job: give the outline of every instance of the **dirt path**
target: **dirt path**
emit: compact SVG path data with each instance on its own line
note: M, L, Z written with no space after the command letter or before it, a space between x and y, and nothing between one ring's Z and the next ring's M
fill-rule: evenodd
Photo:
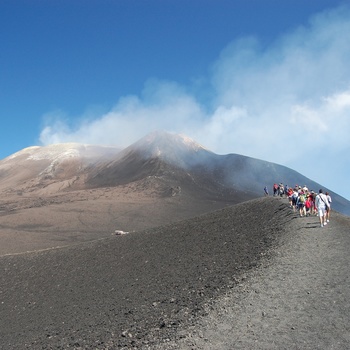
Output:
M254 271L231 293L222 298L208 310L208 316L202 319L194 329L188 330L188 336L174 347L181 349L221 349L349 349L350 339L350 280L349 276L350 262L350 245L349 218L334 214L329 225L320 229L317 217L300 218L293 220L286 243L278 249L278 253L269 265Z

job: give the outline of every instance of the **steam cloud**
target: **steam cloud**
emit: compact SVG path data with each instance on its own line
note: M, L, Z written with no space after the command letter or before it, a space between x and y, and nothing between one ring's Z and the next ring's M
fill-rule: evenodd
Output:
M221 53L217 61L213 64L207 85L202 88L210 91L210 98L204 102L200 101L201 90L190 86L192 92L174 82L151 80L147 82L140 96L127 96L120 99L110 112L92 119L82 117L79 125L71 126L59 115L51 114L39 138L43 144L66 142L115 145L124 148L153 130L165 130L188 135L218 154L238 153L286 165L320 182L327 183L327 176L337 177L337 172L344 172L345 162L349 163L349 153L350 139L347 134L350 129L350 38L350 7L342 7L321 13L311 18L307 26L301 26L279 38L270 46L264 48L256 37L239 38L228 45ZM329 165L335 154L345 158L333 167L334 173L330 174ZM316 177L313 172L329 171Z

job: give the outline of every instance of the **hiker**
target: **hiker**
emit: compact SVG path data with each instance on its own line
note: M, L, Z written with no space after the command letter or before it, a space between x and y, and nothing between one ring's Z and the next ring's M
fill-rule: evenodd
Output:
M269 196L268 189L266 185L264 188L264 192L265 196Z
M298 193L297 189L295 189L293 190L292 199L292 207L294 212L296 211L297 207Z
M300 217L306 216L306 207L305 209L306 196L302 190L298 196L297 201L297 206L299 210Z
M310 194L310 197L313 203L313 208L312 206L311 213L312 215L316 215L317 216L318 214L315 202L316 197L316 193L312 190Z
M284 193L284 187L283 183L280 183L278 187L279 196L282 197L283 197Z
M315 215L316 211L315 204L315 195L314 191L310 191L312 192L309 192L308 196L312 205L310 209L310 215Z
M318 211L318 215L320 219L320 223L321 227L324 227L326 224L327 226L326 212L326 208L330 206L326 196L327 195L323 194L323 190L321 189L320 188L319 193L316 197L315 202L316 207Z
M290 207L293 208L293 196L294 192L292 188L289 188L287 192L287 195Z
M312 198L314 198L310 195L308 195L306 200L305 202L306 216L310 216L312 212L312 209L314 205Z
M328 224L330 217L330 213L332 200L330 195L329 192L326 192L326 195L329 205L326 209L326 221Z
M273 196L276 196L278 193L278 185L275 183L274 182L273 189Z

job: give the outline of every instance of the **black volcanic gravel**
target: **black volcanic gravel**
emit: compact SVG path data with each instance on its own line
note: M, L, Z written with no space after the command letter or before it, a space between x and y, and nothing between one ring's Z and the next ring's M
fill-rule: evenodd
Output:
M0 258L1 273L0 280L0 349L10 349L150 349L165 339L173 339L183 336L177 331L204 314L204 307L220 295L237 284L243 278L246 271L259 265L262 259L268 259L273 250L283 239L285 225L294 218L286 202L272 198L261 198L178 223L122 236L118 236L70 247L20 255L4 256Z

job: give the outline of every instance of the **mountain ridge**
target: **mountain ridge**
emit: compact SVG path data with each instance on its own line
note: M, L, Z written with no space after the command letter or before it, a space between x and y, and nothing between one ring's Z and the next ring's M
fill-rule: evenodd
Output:
M305 185L316 192L321 188L332 193L333 205L334 209L350 216L350 202L318 183L287 167L273 163L237 154L218 155L208 150L192 139L184 135L173 134L162 131L156 131L149 134L122 150L115 147L109 147L75 144L77 143L51 145L40 147L30 147L16 153L0 161L0 190L7 193L19 191L33 195L39 190L42 195L44 187L50 195L64 191L89 190L96 188L122 186L135 182L142 181L150 186L158 187L160 197L171 192L170 188L181 188L192 193L199 191L206 192L212 195L225 196L231 201L236 195L238 202L262 196L264 185L272 187L273 183L283 183L293 187L297 184Z

